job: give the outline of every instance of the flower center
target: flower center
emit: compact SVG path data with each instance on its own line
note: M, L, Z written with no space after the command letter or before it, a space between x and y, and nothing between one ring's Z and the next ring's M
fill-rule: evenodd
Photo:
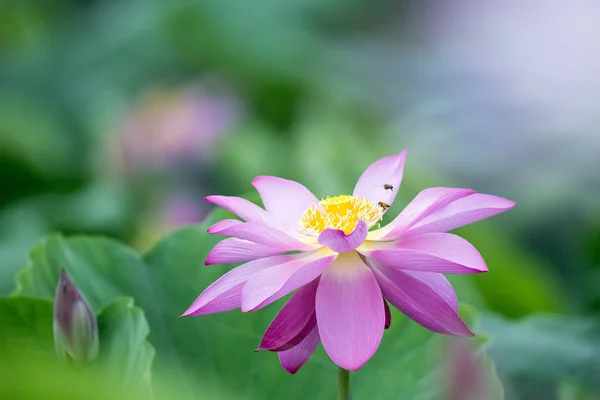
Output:
M333 197L329 197L320 201L323 211L320 210L316 205L311 207L306 210L299 223L300 232L312 236L318 236L323 230L328 229L342 230L347 235L353 232L359 220L363 220L369 228L376 224L382 217L384 211L383 207L364 198L346 195L341 195Z

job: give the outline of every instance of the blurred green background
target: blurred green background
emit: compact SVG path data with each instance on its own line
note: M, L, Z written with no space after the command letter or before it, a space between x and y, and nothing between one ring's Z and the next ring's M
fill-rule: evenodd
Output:
M219 266L204 270L203 259L216 240L204 234L209 221L221 218L202 199L209 194L239 195L252 192L250 182L256 175L275 175L298 180L319 196L349 193L361 172L374 160L410 148L402 189L391 215L399 212L419 191L431 186L469 187L518 202L510 212L459 230L484 256L491 272L480 276L451 276L461 301L481 334L474 344L494 394L469 394L473 376L459 389L448 389L446 363L455 361L442 340L398 315L377 357L353 378L356 399L501 399L498 376L506 399L596 399L600 389L600 139L600 41L600 5L580 0L567 4L558 2L432 2L377 0L146 0L4 0L0 2L0 365L0 399L146 398L151 383L156 398L241 399L335 397L335 368L321 350L296 376L287 376L273 354L253 353L277 306L248 316L237 312L188 320L177 319L199 292L227 269ZM60 269L66 268L99 316L102 366L87 374L57 367L52 345L52 301Z

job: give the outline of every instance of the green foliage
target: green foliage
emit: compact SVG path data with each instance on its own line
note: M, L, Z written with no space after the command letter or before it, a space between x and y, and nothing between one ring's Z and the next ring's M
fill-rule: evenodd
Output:
M149 327L142 310L134 305L132 298L118 298L108 305L98 316L98 326L101 345L99 357L97 362L102 370L101 373L111 382L122 387L126 387L131 391L135 389L147 394L151 393L151 366L154 355L154 349L146 339L149 333Z
M166 22L172 47L178 56L193 66L201 65L205 67L226 67L241 78L251 78L255 82L289 82L296 83L303 80L306 85L332 56L323 50L326 50L323 34L312 27L340 18L336 5L344 4L346 13L358 11L356 5L360 2L332 0L334 1L294 0L283 2L275 0L258 0L251 3L241 3L229 0L207 0L202 2L172 1L162 10L173 15Z
M56 176L62 174L68 174L74 172L68 170L71 157L74 153L73 144L62 132L65 128L61 126L59 119L41 104L33 99L13 94L7 97L4 93L0 98L0 157L23 163L36 174Z
M153 368L153 381L158 397L173 398L164 388L172 381L178 381L178 393L194 395L200 398L208 392L215 398L223 398L229 393L251 399L278 398L331 398L335 396L336 368L321 348L296 376L291 376L281 368L274 353L254 352L277 307L243 315L238 311L209 316L180 319L180 315L201 291L223 273L226 267L203 267L202 263L208 251L220 238L208 235L205 228L213 222L229 215L220 209L211 215L203 226L184 229L166 238L144 257L117 242L103 238L83 237L64 238L59 236L49 237L32 252L29 266L20 276L16 294L51 299L60 269L64 267L95 310L101 310L121 295L134 296L137 305L143 308L151 328L150 341L156 349L156 358ZM442 360L446 338L430 332L396 312L393 316L392 328L386 332L381 348L363 370L353 376L353 391L356 399L367 398L376 390L380 399L412 398L438 399L444 391ZM489 369L490 379L495 382L493 369Z
M557 400L598 400L598 395L591 392L575 381L569 379L565 379L559 383L557 390Z
M131 299L123 298L117 299L107 306L98 316L100 343L100 358L88 368L78 368L58 360L55 353L52 327L53 323L53 306L50 300L22 297L0 298L0 368L3 372L0 382L0 398L19 400L24 399L104 399L108 397L118 399L130 399L147 398L150 391L150 367L154 351L146 339L148 327L141 310L134 306Z
M561 287L556 277L547 265L512 240L502 231L494 228L490 221L481 221L475 224L464 227L457 230L458 234L471 242L488 262L490 272L476 277L468 277L479 290L488 309L513 318L522 317L533 313L562 312L568 310L571 306L565 292ZM507 297L507 288L510 288L510 295Z
M21 358L47 356L54 353L54 347L52 326L53 316L53 306L51 301L39 299L25 298L1 298L0 303L0 354L0 363L4 363Z
M44 235L47 227L41 215L36 210L26 206L15 206L5 210L0 215L0 253L2 256L0 259L0 296L8 295L14 290L17 272L23 267L23 260L25 260L29 251Z
M514 322L495 316L486 316L482 322L482 330L493 336L489 350L500 370L526 389L539 385L549 388L553 388L564 379L569 378L582 382L585 386L600 391L600 362L600 324L595 320L581 317L563 316L536 315Z
M120 185L105 183L97 183L68 194L48 194L17 203L0 211L0 253L2 257L0 261L0 296L9 294L14 290L17 272L22 268L30 249L42 239L48 232L56 229L67 232L84 230L88 232L111 233L118 237L123 237L130 233L133 218L126 215L131 209L131 200Z

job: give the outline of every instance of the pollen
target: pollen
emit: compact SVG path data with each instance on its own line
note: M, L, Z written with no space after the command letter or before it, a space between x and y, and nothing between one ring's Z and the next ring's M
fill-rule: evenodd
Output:
M375 225L380 221L385 210L376 203L363 198L346 195L341 195L333 197L328 197L320 201L321 210L317 205L311 207L306 210L299 223L299 228L302 233L312 236L318 236L324 229L332 229L341 230L347 235L353 232L359 220L363 220L369 228Z

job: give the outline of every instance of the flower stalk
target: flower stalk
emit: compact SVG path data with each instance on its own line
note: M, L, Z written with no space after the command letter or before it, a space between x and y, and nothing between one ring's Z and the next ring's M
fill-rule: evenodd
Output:
M344 369L339 367L338 378L338 400L351 400L350 391L350 385L349 370Z

